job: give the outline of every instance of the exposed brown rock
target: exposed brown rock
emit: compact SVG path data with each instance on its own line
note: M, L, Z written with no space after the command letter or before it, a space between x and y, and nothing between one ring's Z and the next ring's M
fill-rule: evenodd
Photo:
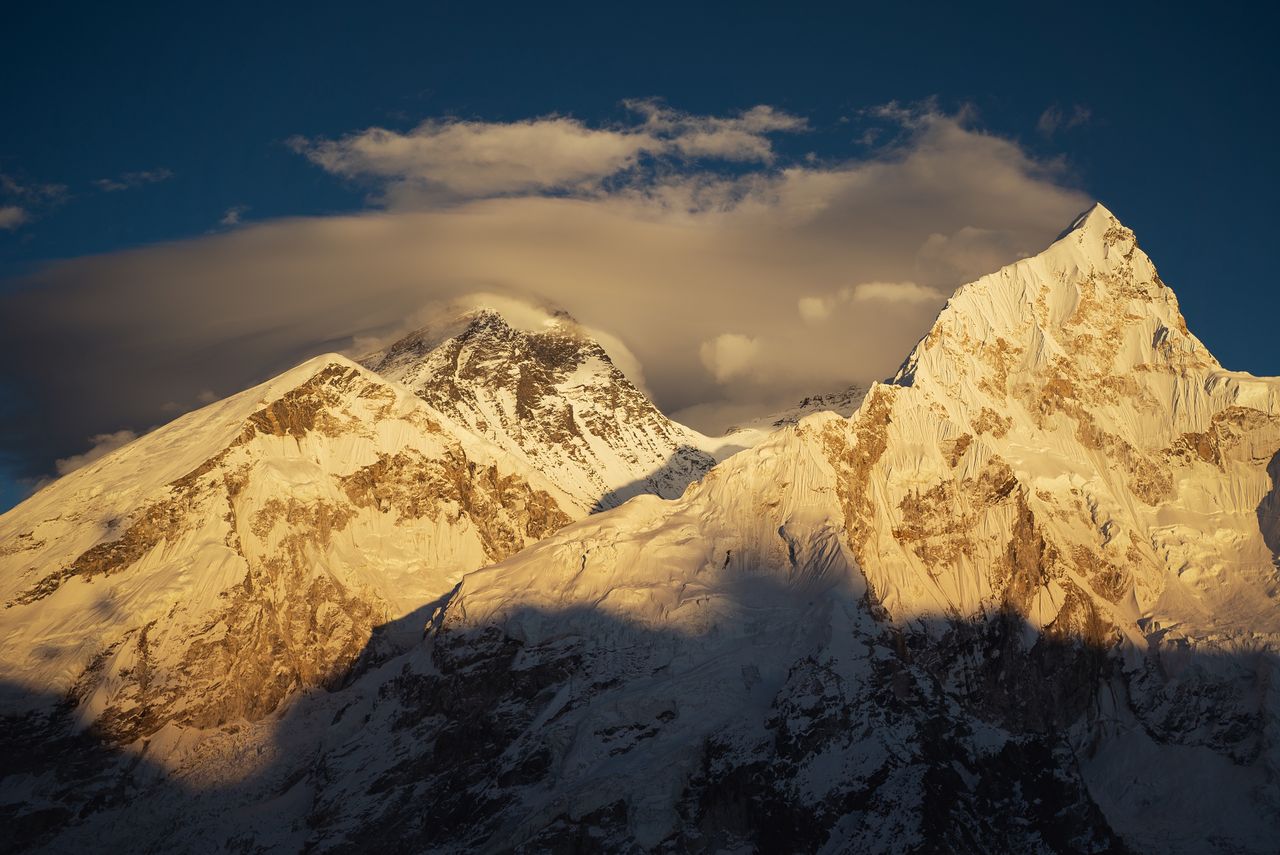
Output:
M846 532L849 544L859 558L873 531L874 509L869 488L873 468L887 448L888 431L895 391L890 387L876 386L854 418L852 442L844 422L829 423L824 429L822 439L826 456L838 473L836 488L844 515Z
M1012 426L1012 419L998 414L993 410L987 407L983 407L976 418L972 420L972 426L974 431L979 434L989 433L997 439L1004 437Z

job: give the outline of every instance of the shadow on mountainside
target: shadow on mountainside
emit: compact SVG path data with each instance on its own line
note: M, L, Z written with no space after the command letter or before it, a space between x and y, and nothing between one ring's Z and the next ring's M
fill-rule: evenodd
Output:
M591 514L616 507L639 495L650 494L669 499L679 498L689 485L702 479L716 464L716 460L710 454L690 446L680 446L664 463L644 476L605 493L597 500L591 509Z
M1261 501L1256 510L1259 527L1265 543L1280 566L1280 452L1277 452L1270 461L1266 470L1272 484L1272 488Z
M1175 680L1158 657L1126 669L1113 650L1031 628L1012 612L973 622L920 618L904 628L887 623L877 604L847 580L824 586L784 584L770 576L747 576L719 595L702 630L693 634L652 627L589 607L550 612L517 607L498 624L468 629L441 617L442 600L379 629L338 689L305 693L263 722L229 722L169 771L156 745L173 757L178 734L162 731L126 750L71 726L75 710L59 697L27 697L47 714L6 715L0 724L0 812L7 851L72 850L395 851L713 851L744 846L759 851L813 852L838 840L842 851L963 852L1013 851L1126 852L1117 830L1088 790L1086 765L1125 727L1155 745L1209 751L1245 776L1263 775L1269 716L1265 698L1271 660L1200 661L1192 651L1178 661ZM1151 829L1125 828L1156 852L1171 834L1153 812ZM1172 785L1211 800L1221 780L1185 780ZM1212 852L1216 842L1192 839L1191 848ZM1280 832L1273 813L1257 822Z

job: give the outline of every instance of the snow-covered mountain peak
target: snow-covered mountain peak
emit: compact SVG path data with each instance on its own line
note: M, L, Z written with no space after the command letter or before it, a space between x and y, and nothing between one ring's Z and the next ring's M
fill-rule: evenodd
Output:
M991 478L1008 485L1023 515L1077 573L1099 591L1106 587L1086 559L1100 554L1117 572L1102 612L1117 606L1116 625L1132 627L1135 616L1151 610L1207 626L1223 600L1252 601L1266 614L1274 572L1272 549L1257 533L1260 505L1273 486L1261 467L1280 446L1280 384L1225 370L1187 327L1172 289L1166 286L1128 228L1098 204L1044 251L959 288L891 383L898 387L887 412L886 465L892 492L886 503L906 519L955 516L957 495ZM907 573L872 580L898 612L923 608L969 613L985 595L968 589L973 571L960 561L946 573L931 546L920 547L922 584ZM916 523L870 524L882 550L899 548ZM1186 532L1213 528L1211 516L1251 535L1249 540L1189 539ZM1026 607L1030 622L1045 626L1060 613L1056 594ZM1170 575L1168 567L1233 567L1230 573ZM866 405L855 419L869 431L877 426ZM929 464L917 452L922 446L940 449ZM976 554L980 541L969 538L961 551Z
M714 464L716 442L665 417L618 367L602 346L568 315L553 312L531 324L514 325L496 310L482 309L466 314L455 334L437 341L426 331L415 333L362 360L371 370L407 386L429 405L499 446L571 494L584 512L614 505L643 492L673 498Z
M909 356L893 382L903 385L931 384L973 402L980 398L1000 403L1023 395L1031 378L1068 373L1075 382L1091 378L1139 373L1185 376L1221 370L1218 362L1187 328L1173 291L1164 284L1147 255L1138 247L1134 234L1102 205L1095 205L1055 242L1038 255L1014 263L960 288L942 310L933 326Z
M337 354L311 359L263 384L179 418L40 491L0 519L0 703L20 705L3 693L32 685L74 698L78 720L114 742L127 743L177 722L199 727L265 716L295 692L336 680L365 651L374 628L446 593L464 573L516 551L571 521L572 501L537 474L432 409L408 391Z
M1064 234L1079 230L1091 230L1103 232L1120 222L1113 213L1101 202L1096 202L1078 216Z

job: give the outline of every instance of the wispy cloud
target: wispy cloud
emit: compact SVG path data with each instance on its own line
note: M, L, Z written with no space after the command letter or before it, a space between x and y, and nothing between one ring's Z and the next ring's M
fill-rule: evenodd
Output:
M63 184L32 181L17 178L12 175L0 173L0 231L9 231L17 229L35 219L39 213L55 208L67 199L67 187Z
M623 102L639 119L627 125L594 128L572 117L548 116L509 123L431 119L404 133L375 127L332 140L294 137L288 145L334 175L371 180L382 189L381 202L396 207L419 207L435 203L526 194L592 195L618 189L605 183L635 171L645 159L708 159L735 162L771 163L774 159L770 134L805 130L805 120L768 106L758 106L729 117L700 116L673 110L654 98ZM636 179L651 180L655 175L649 171Z
M249 210L249 206L243 205L237 205L227 209L222 217L219 221L220 226L233 227L239 225L242 219L242 215Z
M92 181L93 185L104 192L117 192L166 181L172 178L174 173L165 167L156 169L124 173L113 178L103 178Z
M108 454L138 438L138 434L131 430L121 430L111 433L95 435L89 438L90 447L88 451L55 461L55 470L58 476L64 476Z
M1071 129L1087 124L1092 118L1091 110L1085 106L1076 104L1067 111L1057 105L1051 105L1040 116L1037 123L1037 130L1047 138L1052 137L1061 130Z
M21 199L33 204L56 204L65 199L68 189L65 184L22 180L8 174L0 173L0 195L15 199Z

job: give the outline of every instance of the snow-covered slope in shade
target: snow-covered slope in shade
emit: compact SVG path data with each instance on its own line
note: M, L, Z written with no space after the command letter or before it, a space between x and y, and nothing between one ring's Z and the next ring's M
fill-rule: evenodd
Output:
M647 493L673 499L740 443L713 440L667 418L626 377L600 345L568 317L548 315L540 328L528 330L511 325L494 310L480 309L461 318L462 330L442 340L426 330L408 335L385 350L362 359L363 364L383 376L405 384L431 406L493 442L526 465L538 471L572 497L585 512L612 507L636 495Z
M575 504L538 475L432 410L410 393L336 354L313 359L262 385L187 415L50 485L0 518L0 668L6 713L21 712L22 698L33 693L67 698L80 722L112 742L127 743L172 723L201 728L264 716L301 688L339 683L369 643L372 629L446 594L463 573L519 550L569 522Z

